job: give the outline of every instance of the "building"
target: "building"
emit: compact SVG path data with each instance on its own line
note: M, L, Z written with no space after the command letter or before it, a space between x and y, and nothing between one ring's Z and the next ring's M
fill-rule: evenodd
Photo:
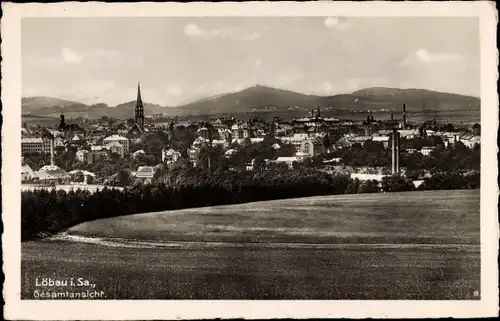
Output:
M375 180L379 182L381 182L383 178L387 176L387 175L382 174L378 174L360 173L351 173L350 176L351 179L357 179L361 181L371 180Z
M113 136L106 137L103 141L103 145L106 146L110 145L112 143L118 143L123 146L124 154L127 154L129 151L129 145L130 147L129 139L118 135L111 135Z
M135 159L141 156L142 156L146 155L145 151L141 149L136 151L132 154L133 159L134 158Z
M400 135L400 136L406 139L412 139L418 136L420 136L420 134L418 129L402 129L398 131Z
M138 88L137 97L134 116L135 122L133 126L129 129L127 136L131 139L135 141L139 141L142 140L142 137L145 131L144 126L144 108L142 100L140 88L140 84L138 84Z
M35 177L35 173L34 172L29 165L25 164L22 166L21 173L21 180L22 182L31 180Z
M58 130L64 136L68 142L71 142L72 138L76 135L80 137L85 137L85 130L77 124L70 124L66 123L64 114L63 112L60 116L60 122Z
M193 148L188 149L188 153L189 161L195 166L197 165L198 157L198 156L200 153L200 148L196 147L191 147Z
M426 146L422 147L420 151L423 155L428 156L434 149L434 147L430 146Z
M84 149L80 150L79 149L76 153L76 157L79 162L87 163L89 151Z
M313 139L308 139L302 142L300 148L299 152L308 155L309 157L313 157L324 154L326 150L321 139L319 138L311 138Z
M136 172L135 175L136 178L144 182L145 183L151 183L153 178L156 171L156 168L151 166L140 166Z
M163 149L162 152L162 162L171 163L177 162L180 157L181 157L181 153L172 149L167 149L169 150Z
M203 126L197 130L197 135L205 140L210 141L212 140L211 134L209 129L207 127Z
M106 148L101 145L93 145L95 146L91 146L91 150L90 151L87 155L87 161L85 161L89 164L95 163L99 161L109 159L111 155L110 151Z
M293 168L293 164L294 162L298 162L299 160L297 156L293 156L289 157L279 157L274 161L277 163L284 163L291 169Z
M382 143L385 149L389 147L389 143L390 137L388 136L373 136L372 139L372 141Z
M104 147L109 150L112 154L116 154L120 156L120 158L123 158L125 154L125 149L123 145L115 141L107 144Z
M251 138L251 132L247 124L245 123L235 123L231 128L233 141L241 141L245 139L246 138Z
M69 183L72 177L65 171L59 167L55 165L45 165L40 170L35 172L35 176L37 180L43 183L47 183L62 184Z
M303 142L309 139L309 138L308 134L302 133L296 133L292 136L278 137L279 140L284 143L288 143L293 145L296 149L296 151L300 151Z
M468 134L464 134L459 137L459 141L461 142L467 147L471 149L475 146L473 145L480 144L481 142L481 137L476 135L467 133Z
M31 153L50 153L51 143L51 141L49 137L35 137L33 138L22 138L21 140L22 154Z

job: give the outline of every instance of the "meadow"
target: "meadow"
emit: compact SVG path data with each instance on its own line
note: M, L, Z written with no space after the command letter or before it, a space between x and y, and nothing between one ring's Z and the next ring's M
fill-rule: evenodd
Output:
M411 243L430 244L479 244L479 190L454 190L452 191L431 191L369 194L363 195L352 194L333 196L322 196L199 208L139 214L95 220L79 224L69 229L68 233L86 236L101 237L118 237L136 239L171 241L240 242L295 242L318 243L392 243L407 244Z
M97 240L94 244L64 240L63 238L22 242L22 299L33 299L36 277L76 278L80 277L95 281L96 289L104 291L108 299L480 299L479 190L455 190L313 197L132 215L86 222L69 229L69 235Z

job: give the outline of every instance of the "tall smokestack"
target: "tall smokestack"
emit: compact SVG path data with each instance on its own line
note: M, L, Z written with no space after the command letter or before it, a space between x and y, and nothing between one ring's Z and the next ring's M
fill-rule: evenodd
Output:
M392 174L398 174L400 170L399 167L400 147L400 136L399 132L395 129L393 129L392 138Z
M394 111L395 110L391 109L390 118L392 122L394 119Z
M50 158L51 166L53 166L55 165L54 148L54 138L51 134L50 141Z
M403 129L406 129L406 106L407 105L403 104Z
M372 125L373 119L372 112L370 109L368 119L368 136L371 136L372 134Z

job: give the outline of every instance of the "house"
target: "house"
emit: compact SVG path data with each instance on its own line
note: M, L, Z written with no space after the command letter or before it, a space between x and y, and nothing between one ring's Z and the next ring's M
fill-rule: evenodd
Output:
M196 147L191 147L193 148L188 149L188 154L189 160L195 167L197 164L198 156L200 152L200 148Z
M241 141L245 139L246 138L250 138L251 136L251 132L247 124L245 123L235 123L231 128L233 141Z
M258 137L260 138L250 138L251 143L254 144L260 143L264 141L264 138Z
M225 157L228 158L235 154L238 151L235 149L231 149L227 150L224 154Z
M480 144L481 142L481 137L476 135L467 133L468 134L464 134L459 137L459 141L461 142L467 147L471 149L473 148L475 144Z
M67 172L63 170L59 167L55 165L44 165L40 170L35 172L35 178L42 182L47 183L57 183L62 184L67 183L71 180L71 176Z
M300 148L299 152L303 153L309 156L310 157L312 157L324 154L326 150L325 149L321 139L317 138L312 138L314 139L308 139L302 142Z
M111 135L113 136L106 137L103 141L103 145L107 145L111 143L118 143L123 146L124 154L126 154L129 152L129 148L130 144L129 143L129 139L122 136L116 135Z
M107 149L112 153L114 153L120 156L120 158L123 158L125 154L125 149L123 145L115 141L110 143L109 143L104 146Z
M284 143L288 143L293 145L296 149L296 151L300 151L302 143L308 139L310 139L309 138L308 134L302 133L296 133L292 136L278 137L279 140Z
M428 156L434 149L434 147L429 146L425 146L421 148L420 153L421 153L426 156Z
M162 162L171 163L177 162L180 157L181 157L181 153L173 149L169 149L167 150L163 149L162 152Z
M224 140L228 142L231 142L232 140L232 134L231 130L227 129L220 129L218 130L219 138L220 140Z
M35 177L35 173L34 172L29 165L26 164L22 166L21 173L21 180L22 182L31 180Z
M141 156L142 156L146 155L145 151L141 149L136 151L132 154L133 159L134 158L135 159Z
M411 139L416 137L420 134L418 129L399 129L398 131L402 138Z
M111 152L106 148L101 145L93 145L95 146L91 146L91 150L90 151L87 155L87 163L90 164L97 162L101 160L109 159L110 157Z
M293 164L294 162L298 162L299 160L297 156L294 156L290 157L279 157L274 161L277 163L284 163L289 166L290 170L291 169L293 168Z
M386 175L382 174L378 174L360 173L351 173L350 178L353 179L359 179L360 181L371 180L375 180L380 182Z
M135 175L136 178L144 182L145 183L151 183L153 178L156 171L156 168L151 166L140 166L136 172Z
M374 136L372 137L372 141L382 143L385 149L389 147L389 142L390 138L391 137L383 135L385 136Z
M76 157L79 162L87 163L88 156L89 152L88 150L82 149L83 150L78 150L76 153Z
M196 133L197 133L198 137L200 137L207 141L211 140L211 135L210 130L206 127L202 127L198 129Z

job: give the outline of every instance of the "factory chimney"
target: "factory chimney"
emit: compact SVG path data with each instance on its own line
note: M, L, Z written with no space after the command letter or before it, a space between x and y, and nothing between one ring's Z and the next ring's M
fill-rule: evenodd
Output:
M401 129L406 129L406 106L407 105L403 104L403 121L402 126L403 128Z
M54 136L52 135L50 135L50 164L51 166L55 166L54 148Z
M392 174L398 174L400 170L399 166L400 150L400 136L399 132L395 129L393 129L392 138Z
M394 111L395 110L391 109L390 118L392 122L394 119Z

